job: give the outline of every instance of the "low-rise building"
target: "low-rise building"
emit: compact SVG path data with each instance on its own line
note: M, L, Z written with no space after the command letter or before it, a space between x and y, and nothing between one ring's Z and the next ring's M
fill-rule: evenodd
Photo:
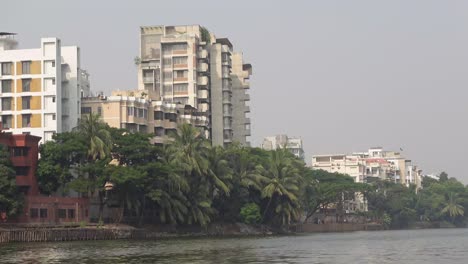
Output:
M69 222L73 222L77 223L83 221L87 222L89 219L89 201L85 198L59 197L41 195L38 186L36 175L38 160L38 143L42 138L27 134L14 134L1 131L1 122L0 124L0 143L8 148L10 154L10 158L16 173L16 184L24 195L23 213L13 219L3 219L2 221L21 223L48 224L56 224ZM0 211L0 215L6 215L5 212Z

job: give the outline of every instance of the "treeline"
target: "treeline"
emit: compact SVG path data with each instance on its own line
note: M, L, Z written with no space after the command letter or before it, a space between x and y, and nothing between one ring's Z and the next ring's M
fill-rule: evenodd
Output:
M371 184L373 188L366 194L369 212L366 213L367 216L379 219L389 228L407 228L411 227L417 223L436 223L440 225L451 226L467 226L468 219L465 215L465 208L468 208L468 187L463 184L454 178L449 178L446 173L441 173L439 181L428 177L424 177L422 183L422 189L416 191L415 186L406 187L400 184L396 184L388 181L377 181Z
M46 194L73 190L84 195L98 197L101 202L101 212L105 202L106 194L103 187L108 180L116 186L108 193L109 199L107 205L122 208L121 218L128 216L144 219L150 219L154 223L187 224L205 225L214 221L261 223L281 225L299 221L304 212L309 217L323 206L343 199L345 193L347 197L354 196L354 192L367 187L367 185L354 183L351 177L312 170L305 166L305 163L284 149L270 151L233 144L226 148L211 146L196 127L182 124L163 147L149 144L150 135L129 132L122 129L111 128L101 122L97 116L91 115L83 119L77 131L55 135L54 141L45 143L40 149L41 157L38 167L38 178L41 191Z
M371 183L355 183L351 177L341 174L309 169L305 163L284 149L270 151L233 144L225 148L211 146L198 129L189 125L181 125L164 146L156 146L149 143L152 135L129 132L123 129L110 128L95 115L89 115L82 119L76 131L54 135L54 140L41 145L37 175L41 193L46 194L56 193L66 195L71 189L83 196L98 198L100 207L98 219L102 219L102 213L105 206L117 208L121 214L114 221L125 221L130 218L140 223L188 225L206 225L211 222L243 222L251 224L260 223L279 226L310 220L319 212L335 214L337 221L344 221L345 202L358 198L367 202L369 211L359 213L363 218L382 223L389 228L406 228L417 222L449 222L455 225L465 225L464 208L468 207L468 188L455 179L442 175L440 181L424 178L423 189L417 191L414 186L407 187L387 181L377 180ZM21 200L14 184L14 171L8 161L8 152L0 151L0 211L6 211L10 216L20 212ZM107 193L104 189L105 182L113 182L114 188Z

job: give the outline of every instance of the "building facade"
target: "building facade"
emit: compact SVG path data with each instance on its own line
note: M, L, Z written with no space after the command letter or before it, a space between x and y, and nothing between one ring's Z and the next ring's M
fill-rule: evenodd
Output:
M155 133L151 143L163 143L171 133L175 133L178 124L184 123L188 123L200 128L203 132L208 130L208 118L189 105L185 105L162 101L155 101L151 100L150 91L135 90L137 91L113 91L111 96L99 95L101 96L83 98L81 109L82 114L96 113L100 115L103 121L115 128L125 128L132 132L151 133Z
M262 145L261 144L262 149L268 150L272 150L280 148L285 148L287 149L293 154L297 157L303 160L305 159L304 153L302 139L297 137L289 137L286 135L276 135L278 136L266 137L264 139Z
M80 62L80 50L77 46L64 47L58 38L42 38L40 48L34 49L17 49L18 44L12 33L3 33L0 37L0 99L1 119L4 129L8 129L15 134L30 134L40 137L45 141L52 139L53 134L68 131L77 126L80 114L81 97L89 94L89 80L87 72L81 69Z
M225 145L236 141L247 146L250 133L250 119L245 116L251 110L245 103L251 99L246 92L249 88L248 78L252 73L252 68L250 64L243 64L242 54L234 52L232 43L226 38L217 38L204 27L197 25L188 25L184 26L146 26L140 28L140 56L138 60L138 83L139 90L150 91L150 99L167 103L173 103L188 106L193 110L192 116L206 116L209 125L204 129L205 137L211 140L213 145Z

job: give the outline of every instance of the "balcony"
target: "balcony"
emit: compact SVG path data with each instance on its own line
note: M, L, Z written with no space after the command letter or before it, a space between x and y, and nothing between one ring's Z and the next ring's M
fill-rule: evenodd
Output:
M197 80L197 85L201 86L205 86L208 85L208 77L206 76L199 76Z
M232 102L230 98L223 98L223 104L232 104Z
M207 112L209 110L209 106L208 103L199 103L198 106L198 110L201 112Z
M151 76L149 77L143 77L143 82L146 83L153 83L154 82L154 78Z
M208 59L208 51L206 50L199 50L197 56L198 54L198 58L200 59L204 59L204 60Z
M165 119L167 120L163 120L163 127L166 129L176 129L177 127L177 122L169 120Z
M251 132L250 129L246 129L244 132L244 135L247 136L251 136Z
M188 64L174 64L173 67L175 69L186 69L188 68Z
M208 70L208 64L206 63L199 63L197 67L197 71L200 72L207 72Z
M245 124L251 124L251 119L249 118L245 118Z
M186 77L176 77L172 80L175 82L187 82L188 80L188 78Z
M250 95L249 94L245 94L244 99L242 100L246 101L250 101Z
M244 111L246 113L250 113L250 106L245 106Z
M207 90L198 90L197 96L198 94L198 99L204 100L208 100L209 98L209 94Z

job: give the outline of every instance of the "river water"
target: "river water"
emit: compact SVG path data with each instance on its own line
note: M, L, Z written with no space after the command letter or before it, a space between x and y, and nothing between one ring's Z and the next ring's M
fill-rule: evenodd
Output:
M21 243L0 245L0 263L159 263L340 263L377 263L381 264L390 263L425 263L441 263L445 264L460 263L468 263L468 229L434 229L426 230L378 231L371 232L328 233L287 236L236 238L223 238L171 239L156 241L139 241L129 240L107 241L85 241L50 243Z

